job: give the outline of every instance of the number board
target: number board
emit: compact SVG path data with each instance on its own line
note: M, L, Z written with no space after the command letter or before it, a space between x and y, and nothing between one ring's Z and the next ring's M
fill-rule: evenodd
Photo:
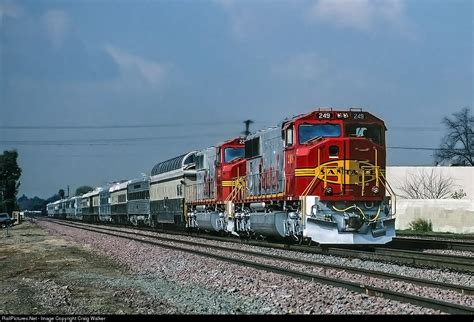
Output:
M331 112L316 112L316 119L332 119L333 117L333 113Z
M357 120L364 120L365 118L365 113L361 112L352 112L351 115L352 119Z

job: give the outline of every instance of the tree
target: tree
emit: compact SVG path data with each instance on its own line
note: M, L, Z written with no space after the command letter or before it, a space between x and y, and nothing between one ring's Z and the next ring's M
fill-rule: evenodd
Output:
M454 185L455 187L454 180L450 177L445 176L440 172L434 170L436 169L431 169L430 171L422 170L417 173L412 173L408 175L406 180L399 188L403 193L402 197L410 199L443 199L452 197Z
M470 109L466 107L459 112L453 114L453 119L445 117L442 122L447 128L448 133L442 140L439 150L435 153L435 157L438 162L450 162L459 165L470 166L474 166L474 117L470 113Z
M64 189L60 189L58 192L58 196L59 195L61 199L64 199L65 195L65 193Z
M22 171L17 162L18 154L16 150L6 151L0 156L0 210L8 212L11 216L13 210L17 210L18 208L16 201L16 196L20 183L19 179L21 175Z
M89 186L81 186L77 188L75 194L77 196L79 196L88 192L93 191L94 188Z

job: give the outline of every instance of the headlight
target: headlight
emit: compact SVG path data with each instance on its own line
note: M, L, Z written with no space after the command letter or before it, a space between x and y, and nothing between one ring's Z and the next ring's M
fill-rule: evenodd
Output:
M373 186L372 189L371 189L374 194L377 194L379 192L379 188L377 186Z
M325 194L328 195L332 195L333 191L332 187L326 187L325 190Z

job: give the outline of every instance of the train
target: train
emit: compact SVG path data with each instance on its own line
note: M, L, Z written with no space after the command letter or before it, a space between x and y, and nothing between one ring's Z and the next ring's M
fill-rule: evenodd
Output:
M93 222L105 222L233 235L244 238L284 239L301 243L306 241L321 244L364 245L387 244L395 235L396 196L385 177L386 159L385 135L387 130L383 120L359 108L340 109L330 108L316 108L309 112L287 118L275 126L259 130L246 136L239 136L205 149L191 151L155 164L149 175L130 180L121 180L93 190L83 195L59 200L47 205L47 216Z

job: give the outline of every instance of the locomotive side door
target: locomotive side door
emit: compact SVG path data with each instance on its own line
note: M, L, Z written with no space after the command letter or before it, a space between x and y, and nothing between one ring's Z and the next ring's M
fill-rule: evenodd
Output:
M216 158L214 161L215 170L216 178L216 197L218 200L222 200L223 188L222 184L223 176L223 154L223 146L218 146L220 147L216 147Z
M285 161L284 159L286 185L285 183L285 195L287 196L292 195L295 190L295 168L296 162L295 139L295 135L294 124L290 124L284 127L282 131L282 137L284 140Z

